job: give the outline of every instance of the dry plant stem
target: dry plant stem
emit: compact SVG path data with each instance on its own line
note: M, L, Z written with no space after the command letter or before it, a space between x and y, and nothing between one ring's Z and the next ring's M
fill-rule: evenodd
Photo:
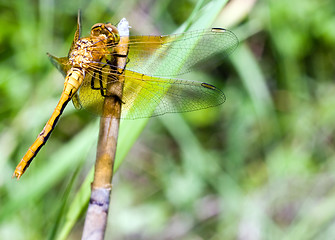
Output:
M104 235L107 223L111 189L111 183L113 175L113 169L118 133L120 112L121 108L120 102L115 97L109 97L105 99L105 107L111 111L111 117L102 117L100 121L100 128L97 153L97 157L95 167L94 182L93 180L90 200L87 212L82 239L89 240L104 239Z
M118 57L115 62L116 64L119 77L117 82L112 82L107 84L107 89L108 97L105 97L103 115L100 121L100 127L94 178L92 185L91 195L86 217L84 226L82 239L87 240L103 240L104 238L108 217L108 211L110 202L111 186L113 175L113 170L117 143L121 111L121 101L124 78L123 72L126 64L126 57ZM118 31L122 37L119 44L123 47L116 47L115 51L120 56L127 56L128 52L128 46L127 46L129 38L124 36L122 29ZM128 33L128 22L124 19L122 19L118 27L119 29L121 22L126 24L121 26Z

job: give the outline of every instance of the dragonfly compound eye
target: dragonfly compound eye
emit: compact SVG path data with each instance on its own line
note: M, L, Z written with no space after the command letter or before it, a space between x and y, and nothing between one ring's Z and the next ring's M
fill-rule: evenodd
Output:
M94 24L91 29L91 36L96 36L96 37L100 35L103 27L104 27L104 24L102 23L96 23L98 24Z
M107 44L116 43L120 42L119 41L119 36L118 31L116 27L109 23L106 24L98 23L94 25L93 25L91 29L91 36L94 37L102 37L106 39L107 39Z

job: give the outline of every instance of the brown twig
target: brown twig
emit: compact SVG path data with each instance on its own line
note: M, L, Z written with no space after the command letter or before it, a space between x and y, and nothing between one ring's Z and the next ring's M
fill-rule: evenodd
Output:
M121 102L124 78L123 72L126 64L126 57L118 57L116 60L116 64L119 77L118 81L111 82L107 84L107 96L104 101L103 115L100 121L100 127L94 178L92 185L91 195L88 208L84 226L82 239L89 240L103 240L108 218L108 212L110 200L111 188L111 184L113 176L113 171L119 127L121 112ZM127 56L128 50L128 37L123 36L120 41L119 45L123 47L116 47L115 50L118 56ZM126 27L128 32L128 21ZM122 21L122 19L118 27L118 29Z

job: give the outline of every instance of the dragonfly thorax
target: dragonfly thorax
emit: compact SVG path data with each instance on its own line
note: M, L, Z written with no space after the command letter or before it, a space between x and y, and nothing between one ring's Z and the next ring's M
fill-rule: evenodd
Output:
M91 36L86 38L82 38L77 41L74 45L73 50L69 54L69 61L73 67L87 68L91 66L100 62L103 57L110 54L113 47L117 45L120 40L117 28L109 23L105 24L99 23L92 26L91 31Z
M94 41L91 40L93 39L84 38L79 40L78 40L74 46L74 48L69 54L69 61L73 67L87 68L89 64L93 64L91 63L98 60L100 60L95 57L94 51L95 45Z

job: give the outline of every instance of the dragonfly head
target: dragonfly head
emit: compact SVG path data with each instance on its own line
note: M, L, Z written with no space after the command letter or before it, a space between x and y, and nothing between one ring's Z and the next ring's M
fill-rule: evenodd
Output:
M107 39L107 43L117 44L119 41L120 40L119 33L116 27L109 23L105 24L101 23L96 23L98 24L94 24L91 29L91 36L94 37L104 37Z

